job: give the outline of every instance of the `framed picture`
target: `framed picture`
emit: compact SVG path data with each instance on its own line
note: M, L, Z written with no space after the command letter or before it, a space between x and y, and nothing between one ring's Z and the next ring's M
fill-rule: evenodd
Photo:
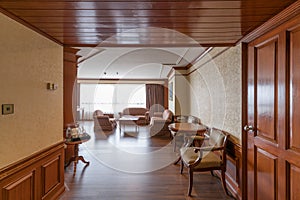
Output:
M173 82L170 82L168 87L169 95L169 100L172 101L173 101Z

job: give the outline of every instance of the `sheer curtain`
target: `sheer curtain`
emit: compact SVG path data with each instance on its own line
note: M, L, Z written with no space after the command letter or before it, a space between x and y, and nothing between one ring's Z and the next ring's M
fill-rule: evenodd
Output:
M150 112L150 116L153 116L153 113L156 112L162 112L164 109L164 86L159 84L146 84L146 107L148 108Z

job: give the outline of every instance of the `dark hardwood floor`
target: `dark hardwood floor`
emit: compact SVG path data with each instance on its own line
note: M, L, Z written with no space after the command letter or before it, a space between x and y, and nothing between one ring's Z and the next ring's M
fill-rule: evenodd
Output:
M179 165L173 165L172 162L178 157L173 151L170 137L157 137L147 138L147 127L143 127L139 128L139 134L135 133L133 127L126 126L125 131L122 129L120 134L118 127L113 133L94 133L93 128L93 122L88 121L81 123L90 134L92 139L81 145L79 154L84 156L87 161L90 161L90 165L86 166L80 161L77 165L77 172L73 175L73 163L65 169L65 182L66 190L60 199L91 200L97 199L106 200L156 200L167 199L177 200L188 199L233 199L225 195L219 179L210 175L210 173L198 173L194 175L194 186L191 197L186 196L188 185L188 180L187 171L185 170L182 176L179 172Z

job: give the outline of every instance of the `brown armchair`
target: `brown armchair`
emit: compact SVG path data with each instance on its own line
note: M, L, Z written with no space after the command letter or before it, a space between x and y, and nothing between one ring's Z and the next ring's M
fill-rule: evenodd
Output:
M104 114L103 113L101 110L97 110L93 113L94 125L94 131L100 131L98 130L107 131L112 131L116 126L117 125L115 119L113 118L109 118L109 116Z
M151 116L150 125L150 134L151 136L156 135L162 135L169 134L171 137L170 129L169 131L168 125L173 122L173 112L168 109L166 109L161 113L156 112L152 118Z
M181 163L180 172L182 175L183 168L184 166L188 168L189 178L188 196L191 196L191 193L193 185L193 173L196 172L210 171L213 176L213 170L221 170L221 178L224 191L228 195L225 178L226 166L226 146L229 135L218 129L213 128L209 130L209 136L196 136L188 137L185 147L180 148ZM201 147L190 147L192 140L198 140L202 141Z

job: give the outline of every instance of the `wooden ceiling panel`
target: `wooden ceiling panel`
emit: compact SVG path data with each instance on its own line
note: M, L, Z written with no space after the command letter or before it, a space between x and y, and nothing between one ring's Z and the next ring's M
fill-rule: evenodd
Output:
M94 46L100 43L104 43L109 46L133 46L161 45L170 46L191 46L195 45L192 40L197 41L200 45L209 46L218 46L233 45L238 42L241 38L251 31L294 2L295 0L198 0L191 1L181 0L168 1L170 0L120 0L116 1L112 0L97 1L93 0L42 0L38 1L26 0L21 1L13 0L0 1L0 11L13 17L35 29L55 41L67 46Z
M108 24L107 25L120 23L119 26L123 24L136 24L138 21L138 24L157 24L157 25L166 23L170 23L170 17L153 17L149 19L146 17L117 17L113 18L99 17L82 17L78 18L72 17L44 17L38 16L36 17L22 17L27 21L29 21L33 23L37 22L44 23L98 23ZM263 22L267 19L271 17L271 15L265 15L263 16L244 16L242 19L241 16L237 16L205 17L172 17L172 21L176 21L176 23L172 25L180 26L180 24L185 24L187 23L192 24L197 23L195 24L202 23L232 23L236 22L241 23L242 20L246 22Z
M48 16L65 17L69 16L78 17L130 17L165 17L169 16L178 17L191 17L214 16L241 16L242 11L244 16L255 16L259 15L262 16L267 14L271 14L280 10L282 8L266 7L267 8L262 7L263 8L247 8L241 9L243 8L227 9L207 9L203 8L200 13L200 11L196 9L191 10L187 9L185 10L181 9L176 12L172 10L104 10L98 9L88 10L90 9L83 10L77 9L79 10L49 10L47 7L42 10L34 9L11 9L10 11L14 13L18 16L26 17L39 16Z

